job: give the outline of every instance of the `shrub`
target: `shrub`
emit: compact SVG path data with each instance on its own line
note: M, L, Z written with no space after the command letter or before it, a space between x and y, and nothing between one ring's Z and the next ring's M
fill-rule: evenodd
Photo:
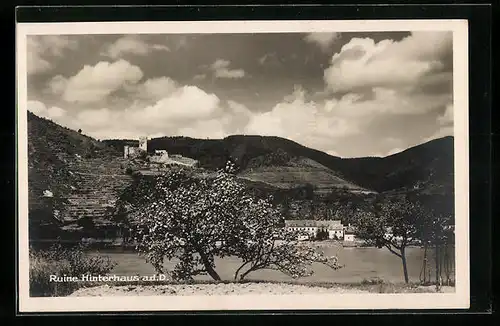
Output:
M141 173L138 171L133 171L131 174L131 175L133 178L137 178L141 176Z
M369 279L363 279L361 283L361 284L366 285L377 285L382 284L384 283L383 279L381 279L377 277Z
M316 241L320 241L327 240L329 235L328 236L328 231L324 230L318 230L318 232L316 234L315 239Z
M117 264L111 261L109 257L91 256L87 255L84 250L86 248L81 244L73 248L64 248L59 243L46 250L35 250L30 247L30 296L40 297L41 296L66 296L84 284L77 282L50 282L50 276L54 275L58 277L67 276L73 276L80 277L83 275L104 275L110 272Z
M142 150L141 149L138 155L138 158L141 160L146 161L146 160L148 157L148 153L146 151Z

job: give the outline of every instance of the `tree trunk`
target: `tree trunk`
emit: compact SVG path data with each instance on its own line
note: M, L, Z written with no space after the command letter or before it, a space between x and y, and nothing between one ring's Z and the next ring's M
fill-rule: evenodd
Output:
M222 280L221 279L217 272L209 265L205 265L207 272L214 280L218 281Z
M453 262L452 256L454 254L449 251L453 249L453 247L448 244L446 244L446 268L447 285L450 285L452 280Z
M427 263L428 265L427 256L427 242L425 242L424 245L424 252L423 263L420 277L420 281L424 284L427 284Z
M240 276L241 281L244 276L245 275L241 275L241 277L239 274L239 273L243 268L245 266L249 263L250 263L250 261L246 261L248 262L245 262L241 265L240 266L236 271L234 275L234 280L237 281L238 279L238 275L239 277Z
M403 245L400 250L402 263L403 267L404 277L406 285L407 284L409 283L409 279L407 267L407 263L405 253L405 248Z
M239 280L241 281L250 273L254 271L255 271L255 267L253 265L252 267L240 275L240 276Z
M215 281L220 281L221 279L217 272L215 270L211 265L208 259L204 253L199 251L200 257L207 272Z
M440 287L440 281L439 277L440 273L440 260L439 249L439 245L440 244L436 243L435 248L435 257L436 279L436 290L439 291Z

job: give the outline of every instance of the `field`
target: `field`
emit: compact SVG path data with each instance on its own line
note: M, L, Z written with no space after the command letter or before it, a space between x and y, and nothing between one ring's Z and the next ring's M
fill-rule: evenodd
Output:
M290 189L307 183L314 184L320 192L327 192L333 189L343 188L355 190L363 190L363 189L336 176L330 170L311 167L283 167L264 167L248 170L238 175L242 178L254 181L258 181L267 183L279 188Z

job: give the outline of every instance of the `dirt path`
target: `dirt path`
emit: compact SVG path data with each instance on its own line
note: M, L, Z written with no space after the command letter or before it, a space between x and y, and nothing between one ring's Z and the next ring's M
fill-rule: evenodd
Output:
M275 295L298 294L321 294L344 293L370 293L367 291L352 289L348 289L337 287L335 288L315 287L300 285L285 284L263 283L253 283L233 284L205 284L183 285L162 285L140 286L110 286L106 285L95 287L79 289L69 296L148 296L171 295L180 295L184 296L193 295L242 295L247 294L256 295L260 294Z

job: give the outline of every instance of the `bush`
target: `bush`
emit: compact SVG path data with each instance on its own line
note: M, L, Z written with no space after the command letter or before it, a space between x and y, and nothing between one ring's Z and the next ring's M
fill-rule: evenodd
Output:
M382 284L384 283L383 279L381 279L377 277L369 279L363 279L361 283L363 285L377 285Z
M318 230L318 232L316 234L315 239L316 241L320 241L327 240L329 235L327 230Z
M104 275L110 272L117 264L111 261L108 257L90 256L85 253L85 246L79 245L73 248L63 248L61 245L57 244L46 250L35 250L30 247L30 296L40 297L41 296L64 296L70 294L84 284L79 282L50 282L50 276L54 275L58 277L71 276L81 277L83 275Z
M146 160L148 157L148 153L146 151L142 150L141 149L138 155L138 158L143 161L147 161Z
M141 173L138 171L133 171L131 174L131 175L133 178L137 178L141 176Z

